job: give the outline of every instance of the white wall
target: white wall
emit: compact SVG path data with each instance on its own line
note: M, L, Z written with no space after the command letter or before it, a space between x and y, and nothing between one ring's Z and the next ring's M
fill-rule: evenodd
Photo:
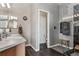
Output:
M0 14L10 15L18 17L18 26L21 24L23 28L23 35L27 41L29 45L31 41L31 4L29 3L30 4L26 3L10 3L11 7L10 9L6 8L2 8L0 5ZM23 16L26 16L27 18L27 20L25 21L23 20Z
M49 25L50 29L50 41L49 39L50 44L49 45L51 46L58 43L59 35L58 36L59 31L57 30L59 30L59 26L57 25L59 25L58 20L59 22L59 6L57 4L49 3L43 3L39 4L41 3L36 4L34 3L35 4L31 3L33 4L23 3L16 3L12 4L11 2L11 7L13 8L9 9L9 15L17 16L18 18L18 24L21 24L23 28L23 36L27 39L28 43L32 45L33 48L38 49L38 15L37 17L38 13L38 9L41 9L49 11L50 15L49 22L50 20L50 25L49 23L50 27ZM28 20L24 21L23 19L23 16L27 16ZM56 30L54 30L54 26L56 26Z
M50 41L49 39L50 45L49 43L50 46L56 44L58 39L58 23L59 17L58 13L59 15L58 10L58 5L56 4L51 4L47 3L49 4L39 4L39 8L42 9L49 11L50 16L48 17L50 17L49 20L50 24L49 25L50 29L49 33L50 31ZM54 26L56 26L56 30L54 30Z
M58 34L57 36L58 33L58 17L59 19L58 14L59 14L58 11L58 5L57 4L53 4L45 3L46 4L40 3L42 4L33 4L32 7L32 22L31 20L32 24L32 43L33 47L37 50L39 48L38 45L38 34L37 36L38 32L38 16L36 15L38 15L37 11L39 10L37 9L41 9L49 11L50 15L50 19L49 20L50 22L49 26L50 24L50 41L49 39L50 43L49 45L51 45L49 46L56 44L58 39ZM56 30L52 29L54 28L54 24L57 28Z
M37 5L36 4L32 4L31 15L32 17L31 20L32 18L31 23L31 43L32 47L36 49L37 43L36 45L37 41L36 43L37 39Z
M24 3L18 3L16 4L17 3L13 4L11 10L12 8L12 10L11 14L19 16L18 17L18 27L21 23L23 30L23 35L27 41L28 44L32 43L31 42L31 4L26 3L28 4ZM25 21L23 20L23 16L26 16L27 18L27 20Z
M59 6L59 20L62 21L63 19L64 18L70 16L74 15L73 14L73 4L68 4L70 5L67 4L63 5L65 4ZM63 20L66 21L70 22L70 35L68 37L67 35L63 35L62 32L61 34L59 29L59 39L68 39L70 41L69 46L69 47L73 48L73 18L69 18L71 19L67 19Z

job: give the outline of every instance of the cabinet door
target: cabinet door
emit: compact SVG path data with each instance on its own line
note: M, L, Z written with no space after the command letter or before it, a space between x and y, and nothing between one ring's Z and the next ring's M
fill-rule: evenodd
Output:
M4 51L0 52L0 56L15 56L16 54L16 47L13 47Z

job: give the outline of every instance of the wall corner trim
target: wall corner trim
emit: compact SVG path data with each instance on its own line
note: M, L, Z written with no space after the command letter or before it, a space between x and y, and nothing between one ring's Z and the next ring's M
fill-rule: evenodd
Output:
M32 46L34 45L28 44L27 43L26 47L29 46L31 46L36 52L40 50L36 49L34 49L36 48Z

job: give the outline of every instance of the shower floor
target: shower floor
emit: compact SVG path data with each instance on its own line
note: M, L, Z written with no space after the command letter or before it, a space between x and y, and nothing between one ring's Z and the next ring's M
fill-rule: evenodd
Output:
M53 49L63 54L71 49L64 47L60 46L56 46L51 49Z
M56 46L51 48L58 52L64 55L69 56L79 56L79 51L75 51L72 49L71 49L64 47L60 46Z

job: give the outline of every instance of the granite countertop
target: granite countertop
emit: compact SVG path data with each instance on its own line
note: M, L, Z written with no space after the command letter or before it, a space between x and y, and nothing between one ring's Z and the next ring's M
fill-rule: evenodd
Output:
M19 44L26 42L26 40L24 39L25 38L18 34L11 34L11 35L7 37L7 38L2 40L1 42L0 40L0 52L12 47L13 47Z

